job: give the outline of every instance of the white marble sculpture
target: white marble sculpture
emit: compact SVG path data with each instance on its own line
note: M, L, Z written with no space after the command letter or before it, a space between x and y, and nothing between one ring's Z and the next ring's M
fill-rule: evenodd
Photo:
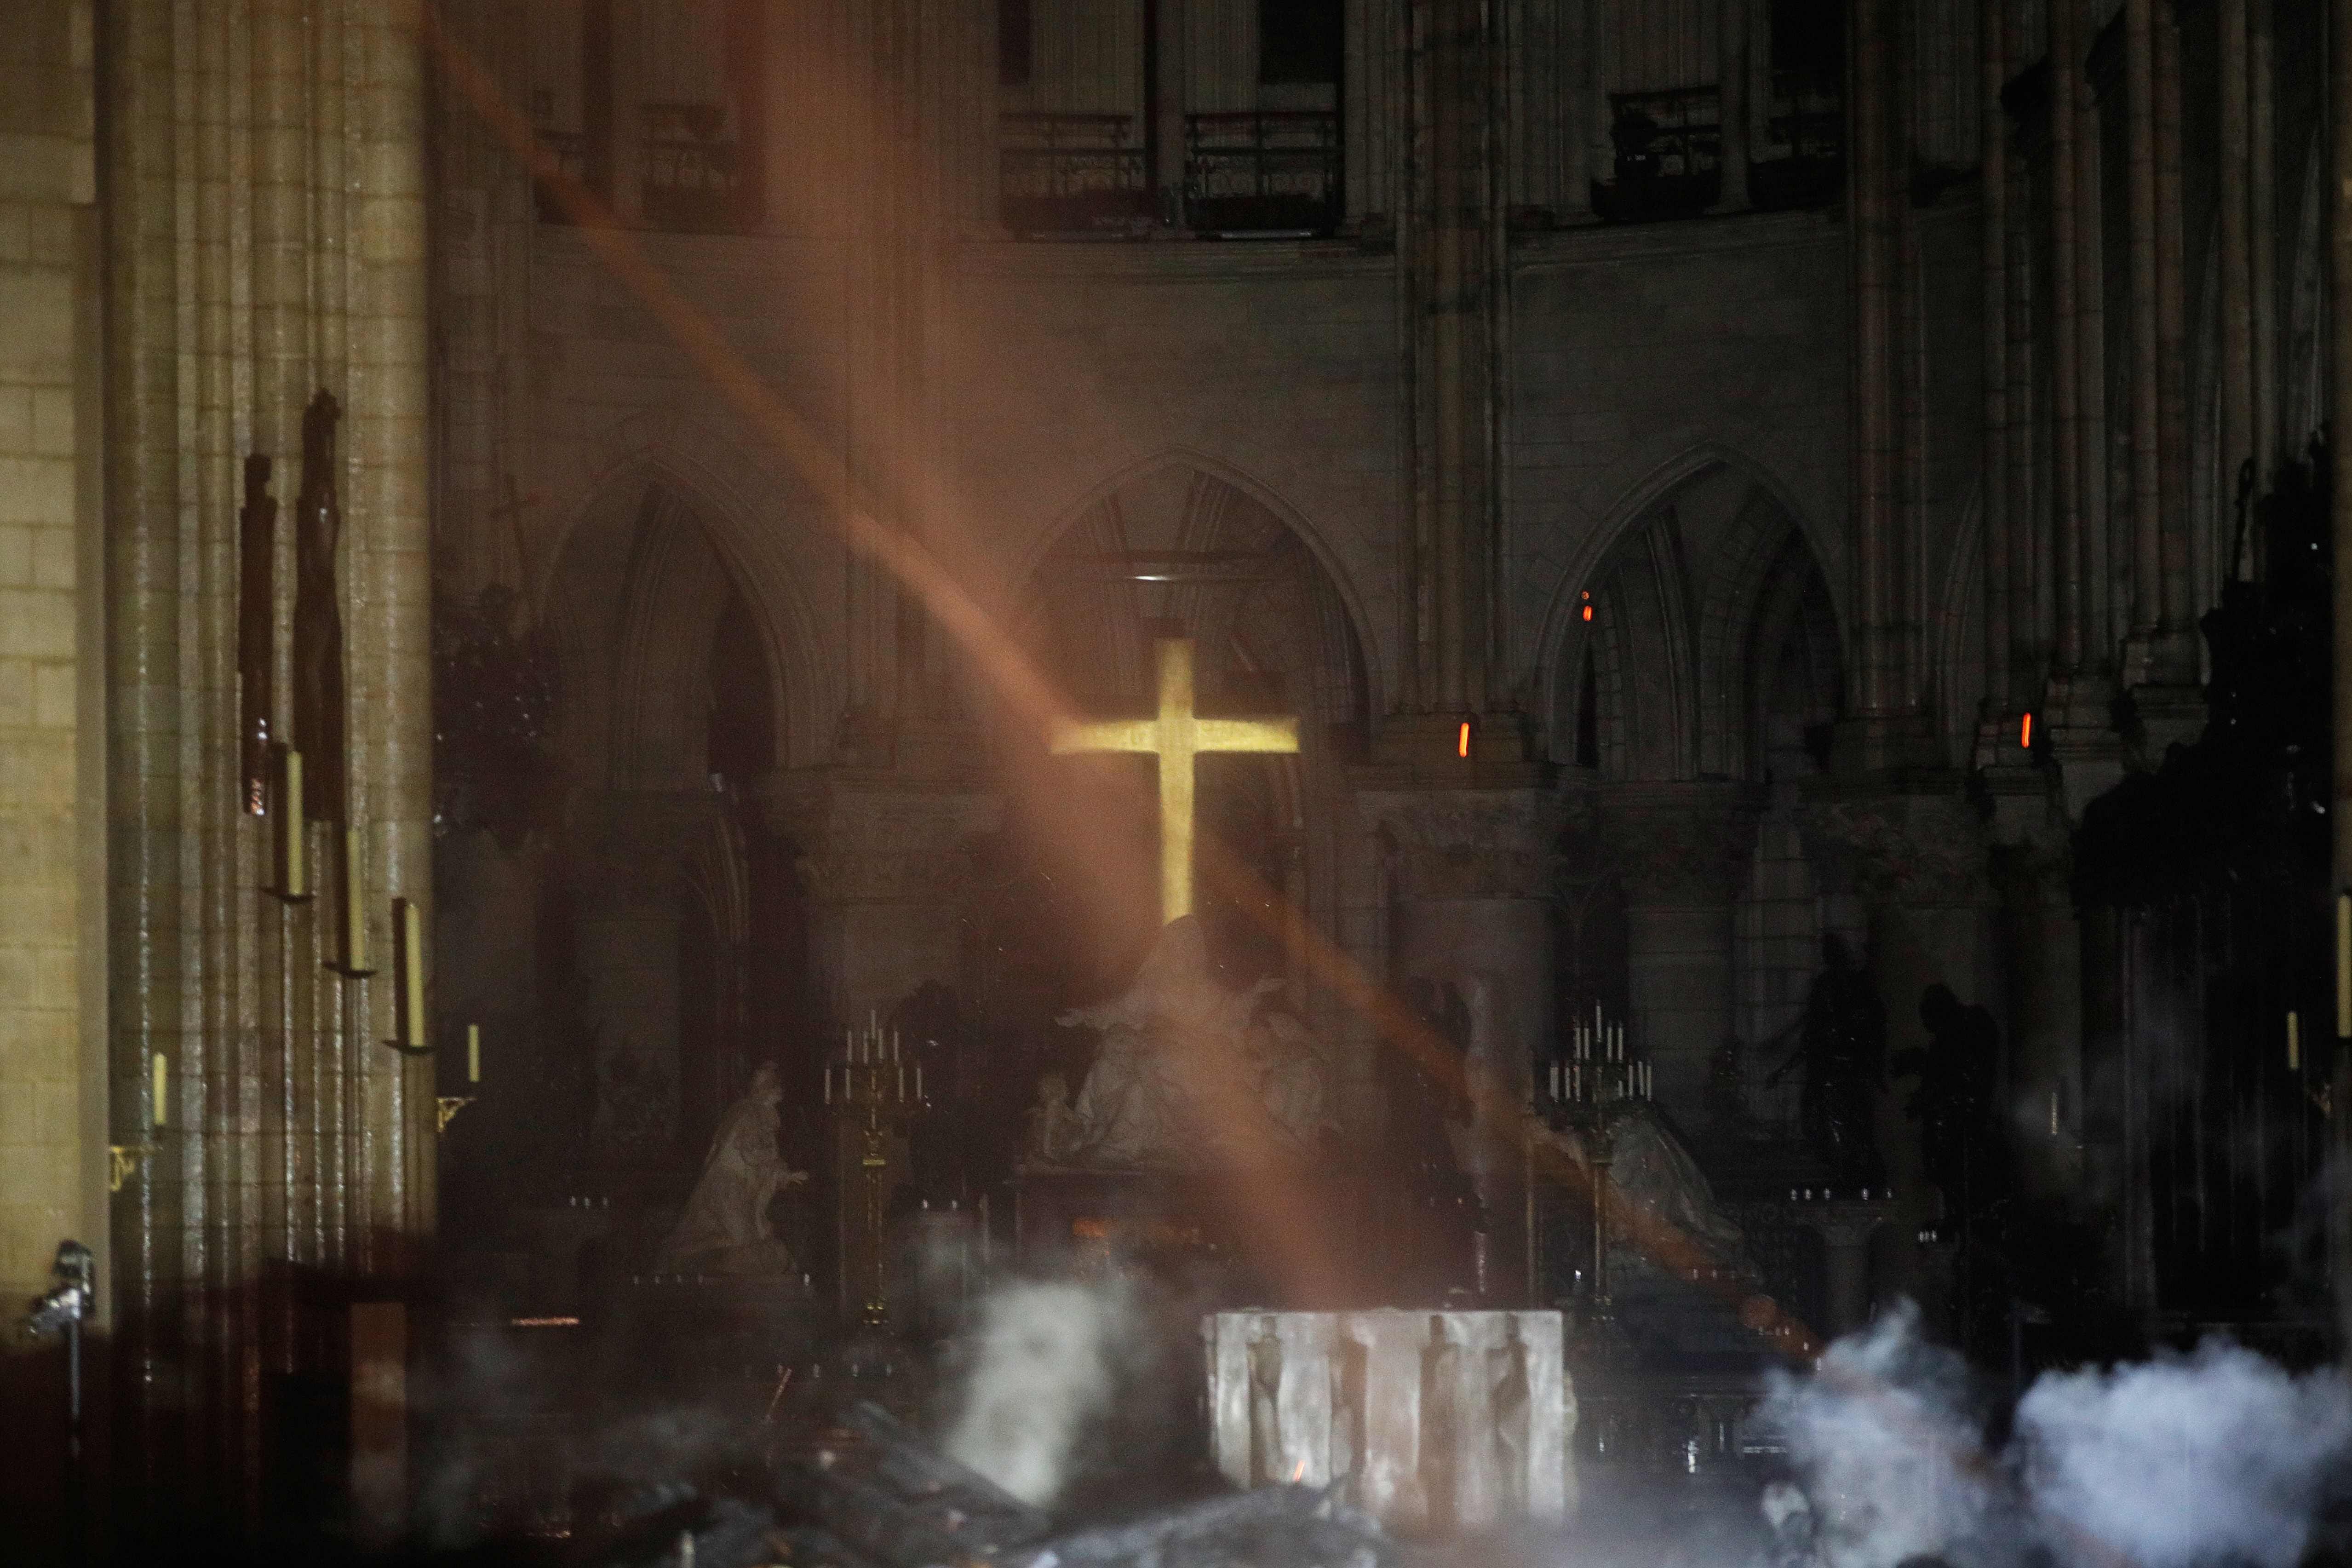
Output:
M1203 1319L1213 1455L1220 1470L1239 1488L1296 1481L1318 1488L1339 1482L1343 1498L1391 1524L1483 1528L1512 1519L1558 1520L1574 1508L1577 1489L1570 1454L1577 1410L1563 1356L1563 1320L1558 1311L1418 1311L1394 1310L1344 1313L1228 1311Z
M1100 1170L1164 1170L1197 1167L1213 1162L1255 1163L1294 1157L1336 1130L1316 1042L1301 1022L1286 1011L1263 1008L1285 983L1268 978L1241 992L1220 985L1212 972L1200 922L1188 915L1167 924L1127 991L1108 1002L1062 1014L1060 1024L1101 1030L1101 1047L1073 1105L1063 1110L1052 1083L1044 1084L1032 1120L1030 1158L1044 1164Z
M728 1110L715 1134L700 1176L679 1218L658 1250L656 1271L744 1275L791 1274L795 1269L790 1250L773 1236L767 1208L780 1189L807 1181L807 1173L789 1170L777 1147L776 1135L782 1079L772 1063L758 1068L742 1096Z

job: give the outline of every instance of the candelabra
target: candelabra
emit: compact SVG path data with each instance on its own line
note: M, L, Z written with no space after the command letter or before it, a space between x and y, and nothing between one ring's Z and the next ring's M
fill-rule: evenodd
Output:
M865 1027L845 1029L843 1052L824 1068L823 1097L835 1126L836 1168L842 1176L843 1306L845 1311L853 1283L865 1292L859 1313L866 1325L879 1328L888 1321L887 1208L894 1184L892 1143L903 1144L905 1129L927 1109L922 1063L904 1061L897 1031L884 1031L871 1014ZM854 1236L851 1224L850 1178L855 1177L859 1204Z
M1594 1325L1608 1323L1610 1313L1607 1244L1609 1186L1615 1128L1636 1105L1650 1101L1653 1090L1651 1063L1628 1054L1622 1021L1611 1022L1596 1002L1589 1023L1580 1016L1538 1082L1530 1109L1531 1121L1556 1131L1578 1133L1584 1152L1591 1187L1591 1268L1589 1277L1589 1319ZM1533 1213L1533 1181L1528 1182L1530 1264L1537 1258L1538 1230Z

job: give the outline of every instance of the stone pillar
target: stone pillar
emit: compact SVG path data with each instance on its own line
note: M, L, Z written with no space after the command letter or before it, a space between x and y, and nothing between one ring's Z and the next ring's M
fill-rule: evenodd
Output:
M1397 95L1402 148L1397 255L1398 321L1409 359L1405 384L1410 524L1400 543L1408 663L1398 684L1401 705L1409 712L1460 717L1486 711L1498 637L1499 458L1503 437L1498 331L1508 280L1504 265L1496 54L1500 7L1468 0L1408 0L1407 90Z
M1998 755L2011 726L2010 682L2008 458L2008 116L2000 98L2008 72L2007 31L2000 19L2005 0L1987 0L1982 9L1981 187L1983 291L1982 371L1984 406L1979 477L1982 519L1983 645L1984 676L1977 757L1979 767Z
M1721 5L1717 69L1721 133L1722 183L1719 210L1739 211L1749 205L1748 172L1751 154L1748 102L1750 82L1748 54L1750 47L1748 7L1744 0L1724 0Z
M1000 805L992 795L957 780L917 780L860 770L829 769L775 775L761 787L771 826L798 847L812 905L812 968L815 992L835 1022L864 1022L869 1012L883 1015L929 980L963 990L961 933L967 844L997 826Z
M1608 852L1622 872L1626 896L1632 1010L1629 1048L1652 1059L1658 1101L1687 1127L1704 1121L1702 1101L1711 1056L1734 1032L1734 902L1753 847L1760 802L1748 788L1728 783L1616 785L1602 797L1601 831Z
M2334 198L2330 207L2330 279L2335 301L2352 300L2352 0L2337 0L2330 13L2330 101L2336 108L2331 125ZM2332 883L2338 893L2352 887L2352 571L2338 571L2334 577ZM2352 1331L2352 1184L2337 1182L2331 1211L2330 1255L2339 1328ZM2330 316L2326 363L2331 406L2352 410L2352 310L2338 309ZM2331 523L2335 560L2352 561L2352 460L2334 463ZM2333 1103L2352 1105L2352 1042L2339 1037L2334 1047ZM2352 1117L2336 1117L2331 1124L2338 1169L2352 1142Z
M1403 781L1385 780L1389 787L1360 788L1358 812L1395 846L1391 915L1391 977L1398 983L1425 978L1454 985L1470 1009L1472 1026L1468 1068L1474 1100L1474 1177L1489 1218L1491 1288L1506 1291L1525 1279L1524 1226L1517 1222L1525 1187L1518 1112L1529 1099L1535 1054L1553 1038L1555 990L1551 890L1560 808L1556 795L1537 787L1444 790L1395 787Z

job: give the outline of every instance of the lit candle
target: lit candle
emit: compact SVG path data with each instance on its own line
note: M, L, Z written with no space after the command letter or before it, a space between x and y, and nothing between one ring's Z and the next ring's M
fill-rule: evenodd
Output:
M168 1069L166 1058L163 1052L154 1052L152 1057L152 1122L155 1127L162 1128L168 1124Z
M467 1024L467 1065L469 1083L478 1084L481 1080L480 1061L480 1031L478 1024Z
M284 755L284 784L280 827L283 870L281 880L283 896L292 900L308 897L305 849L303 781L301 753L289 747Z
M367 973L366 927L362 828L352 825L344 830L343 878L345 896L344 940L345 973L352 974Z
M401 957L404 969L403 993L406 1013L404 1034L404 1044L411 1049L422 1049L425 1047L425 980L420 908L413 900L401 900L402 942Z

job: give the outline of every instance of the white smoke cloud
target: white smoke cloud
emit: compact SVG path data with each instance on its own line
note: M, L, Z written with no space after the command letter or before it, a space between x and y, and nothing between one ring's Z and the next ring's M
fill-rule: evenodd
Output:
M1890 1568L1919 1553L1970 1564L2052 1560L2069 1568L2179 1568L2225 1561L2263 1568L2291 1568L2303 1555L2332 1469L2352 1456L2352 1382L2334 1369L2296 1377L2256 1353L2221 1340L2147 1363L2043 1374L2017 1406L2011 1441L2000 1455L1989 1453L1960 1358L1920 1340L1916 1310L1903 1302L1866 1331L1832 1345L1813 1377L1776 1376L1760 1416L1781 1430L1819 1521L1818 1548L1828 1568Z
M2045 1375L2028 1392L2016 1415L2025 1483L2040 1512L2067 1527L2052 1532L2052 1544L2063 1560L2086 1563L2118 1552L2142 1568L2163 1568L2225 1558L2271 1568L2289 1568L2303 1555L2327 1467L2352 1447L2352 1384L2335 1369L2295 1377L2251 1350L2210 1340L2192 1355L2114 1369Z
M1979 1449L1980 1429L1968 1410L1966 1365L1958 1355L1921 1340L1916 1306L1903 1301L1863 1332L1833 1343L1811 1378L1775 1373L1761 1415L1784 1432L1814 1507L1818 1544L1832 1568L1888 1568L1916 1554L1944 1552L1979 1534L1991 1500Z
M1074 1450L1083 1432L1108 1410L1116 1379L1116 1352L1126 1331L1129 1307L1123 1289L1057 1281L1016 1283L999 1288L982 1304L969 1346L970 1362L958 1414L945 1443L949 1455L1033 1506L1049 1506L1072 1477Z

